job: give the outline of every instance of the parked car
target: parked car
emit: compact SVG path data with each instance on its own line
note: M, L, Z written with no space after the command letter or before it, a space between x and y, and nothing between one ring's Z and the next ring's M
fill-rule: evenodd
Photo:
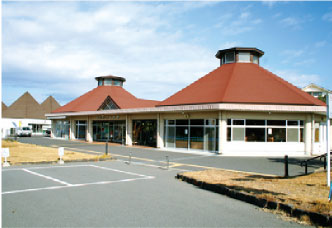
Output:
M51 129L47 129L44 133L45 138L46 137L50 137L51 135Z
M21 127L23 128L19 128L17 131L17 136L24 137L22 136L26 136L31 137L32 136L32 132L31 128L27 127Z

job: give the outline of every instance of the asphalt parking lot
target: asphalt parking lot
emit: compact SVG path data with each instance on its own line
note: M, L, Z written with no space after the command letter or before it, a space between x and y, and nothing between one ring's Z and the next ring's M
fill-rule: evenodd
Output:
M222 156L207 152L203 153L182 153L150 148L129 147L116 144L109 144L109 153L118 160L128 161L130 154L133 161L142 163L153 166L165 166L168 158L170 166L185 170L200 170L210 168L218 168L243 171L249 172L269 174L283 176L284 174L284 161L283 157L240 157ZM61 147L65 147L65 150L71 150L79 152L97 154L101 154L105 153L105 143L88 143L84 142L54 139L42 137L25 137L17 139L21 142L30 143L44 146ZM299 166L299 162L309 157L289 157L289 176L299 175L304 174L304 167ZM308 172L313 172L315 169L323 167L323 161L317 160L309 163Z
M276 215L264 212L254 206L217 194L200 189L175 179L174 176L180 171L175 168L160 168L133 162L129 164L119 161L76 163L67 163L63 165L34 165L2 168L2 227L131 227L243 227L256 226L263 227L295 227L300 225L278 219Z

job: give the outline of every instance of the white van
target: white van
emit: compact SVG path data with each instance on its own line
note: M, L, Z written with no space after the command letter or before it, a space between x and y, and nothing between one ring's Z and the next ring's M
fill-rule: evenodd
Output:
M32 132L31 128L27 127L21 127L23 128L19 128L17 131L17 136L26 136L31 137L32 133Z

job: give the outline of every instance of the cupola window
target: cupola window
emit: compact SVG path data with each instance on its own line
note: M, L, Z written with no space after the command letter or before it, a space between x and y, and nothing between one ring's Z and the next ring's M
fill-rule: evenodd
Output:
M249 63L250 61L250 53L248 52L239 52L238 55L238 62L240 62Z
M228 52L230 53L226 53L225 56L225 63L234 63L235 61L235 53L233 52Z

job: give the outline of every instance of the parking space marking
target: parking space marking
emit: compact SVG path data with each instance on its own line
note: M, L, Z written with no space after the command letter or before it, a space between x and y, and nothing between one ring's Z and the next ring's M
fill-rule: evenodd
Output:
M130 172L115 169L94 165L88 164L90 165L80 165L64 166L60 166L38 167L31 167L28 169L24 168L20 168L3 170L1 171L18 171L16 170L22 171L50 180L54 181L54 182L62 184L62 185L53 186L41 188L34 188L19 190L14 190L10 191L2 192L2 195L9 194L19 193L30 192L45 190L52 190L65 188L76 187L82 187L92 185L102 185L115 183L128 182L139 180L147 180L156 178L153 176L149 176L141 174ZM137 178L132 178L110 181L102 181L86 183L75 184L71 184L49 176L47 176L30 170L32 169L36 170L40 169L61 168L71 168L73 167L92 167L115 172L124 173L124 174L137 176Z
M62 181L58 179L48 176L32 171L24 168L22 170L29 173L37 176L42 177L46 179L51 180L58 183L68 186L72 186L73 185L64 181Z
M115 171L115 172L124 173L129 175L133 175L143 177L148 177L148 176L140 174L129 172L119 170L105 167L94 165L89 165L89 166L98 168L106 170Z

